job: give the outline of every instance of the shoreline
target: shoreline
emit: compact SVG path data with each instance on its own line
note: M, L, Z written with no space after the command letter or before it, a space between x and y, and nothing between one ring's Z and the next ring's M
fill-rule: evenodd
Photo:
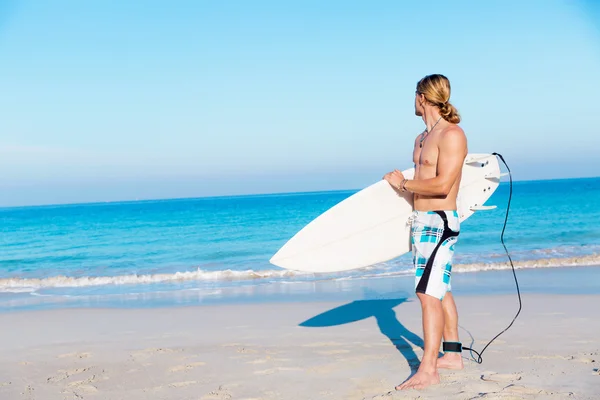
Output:
M407 298L414 298L414 278L410 275L362 277L352 279L285 282L268 282L226 287L192 287L183 288L176 283L162 286L164 290L148 290L157 288L151 285L136 285L139 289L139 293L93 294L77 296L69 295L40 296L27 293L8 293L0 294L0 314L24 312L39 310L84 308L145 309L159 309L186 306L206 306L250 303L261 304L284 303L309 303L321 301L346 301L394 298L400 295ZM565 267L517 269L516 273L521 293L556 294L600 294L600 266L574 266ZM458 296L518 295L512 269L453 273L452 290Z

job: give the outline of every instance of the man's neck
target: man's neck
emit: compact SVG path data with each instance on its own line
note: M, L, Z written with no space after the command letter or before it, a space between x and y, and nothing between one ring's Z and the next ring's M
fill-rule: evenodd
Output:
M437 109L437 108L430 107L432 108L427 107L424 114L422 118L426 126L427 130L427 132L430 132L433 126L439 121L441 116L440 115ZM441 125L442 121L440 121Z

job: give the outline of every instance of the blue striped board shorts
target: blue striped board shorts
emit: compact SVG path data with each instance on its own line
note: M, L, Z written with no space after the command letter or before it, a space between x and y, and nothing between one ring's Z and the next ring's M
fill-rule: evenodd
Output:
M458 214L455 210L441 210L437 211L415 211L411 217L411 238L413 261L415 269L415 292L421 293L435 297L442 300L447 292L451 290L451 273L454 250L460 230L460 222Z

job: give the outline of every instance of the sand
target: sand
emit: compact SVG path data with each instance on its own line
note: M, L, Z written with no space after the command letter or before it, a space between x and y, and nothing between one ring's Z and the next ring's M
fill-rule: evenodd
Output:
M351 302L262 303L154 309L70 309L0 314L0 399L195 399L439 399L600 399L600 296L523 294L524 307L516 323L484 352L482 365L471 361L465 352L465 369L460 371L441 370L441 383L423 390L395 391L393 387L408 378L422 355L422 339L420 308L415 298L392 300L388 299ZM518 306L516 296L458 296L462 342L480 349L510 322Z

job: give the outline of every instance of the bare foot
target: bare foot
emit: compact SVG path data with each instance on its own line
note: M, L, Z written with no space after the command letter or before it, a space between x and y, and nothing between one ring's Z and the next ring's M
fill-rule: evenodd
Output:
M440 377L436 370L434 373L422 371L418 371L415 375L402 384L395 387L396 390L415 389L423 389L433 384L438 384L440 381Z
M437 359L437 368L451 369L455 370L459 370L464 368L463 360L460 353L446 353L445 355Z

